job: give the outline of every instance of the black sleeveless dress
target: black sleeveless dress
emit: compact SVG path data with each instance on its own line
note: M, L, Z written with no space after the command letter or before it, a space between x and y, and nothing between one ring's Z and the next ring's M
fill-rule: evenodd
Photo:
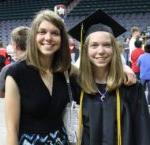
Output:
M18 86L20 95L21 97L21 107L20 120L19 137L20 145L68 145L67 141L68 142L62 119L62 114L65 107L69 100L68 91L66 81L63 73L58 72L53 74L53 83L52 94L51 96L47 88L42 80L40 75L37 69L32 66L26 65L26 61L22 61L15 64L8 69L7 74L8 75L12 76ZM76 91L77 85L74 78L70 78L73 95L76 96Z

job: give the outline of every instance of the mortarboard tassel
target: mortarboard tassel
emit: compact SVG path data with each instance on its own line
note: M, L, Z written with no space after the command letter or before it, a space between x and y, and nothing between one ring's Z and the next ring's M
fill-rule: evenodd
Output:
M80 38L80 48L82 51L83 45L83 24L81 25Z

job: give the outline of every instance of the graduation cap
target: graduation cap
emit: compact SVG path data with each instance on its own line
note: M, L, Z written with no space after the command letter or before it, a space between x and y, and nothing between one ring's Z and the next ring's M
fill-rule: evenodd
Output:
M104 31L112 33L115 37L117 37L126 31L127 30L123 27L111 17L101 10L99 9L97 10L93 13L88 16L83 20L76 25L68 31L70 35L79 41L81 41L81 37L80 35L84 36L83 37L84 40L86 36L93 32L100 31ZM82 35L81 33L82 31Z

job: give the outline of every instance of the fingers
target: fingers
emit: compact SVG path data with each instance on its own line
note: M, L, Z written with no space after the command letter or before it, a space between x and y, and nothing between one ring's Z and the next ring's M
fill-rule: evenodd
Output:
M135 84L137 81L136 75L133 73L128 73L127 75L126 73L124 80L124 84L128 86Z

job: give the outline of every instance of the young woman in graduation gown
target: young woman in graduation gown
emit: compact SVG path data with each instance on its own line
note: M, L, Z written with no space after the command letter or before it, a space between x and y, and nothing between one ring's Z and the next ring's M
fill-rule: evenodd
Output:
M148 107L146 101L144 92L141 84L137 83L130 86L126 86L122 84L124 76L120 55L119 51L117 47L116 41L111 28L105 25L99 24L95 24L88 29L87 32L84 46L81 52L80 77L81 85L84 92L83 103L83 110L82 114L83 124L83 131L81 144L84 145L134 145L150 145L150 119L148 111ZM120 120L118 121L117 117L117 101L116 92L117 88L119 90L120 100ZM121 127L120 130L120 142L118 139L118 123L119 122Z

